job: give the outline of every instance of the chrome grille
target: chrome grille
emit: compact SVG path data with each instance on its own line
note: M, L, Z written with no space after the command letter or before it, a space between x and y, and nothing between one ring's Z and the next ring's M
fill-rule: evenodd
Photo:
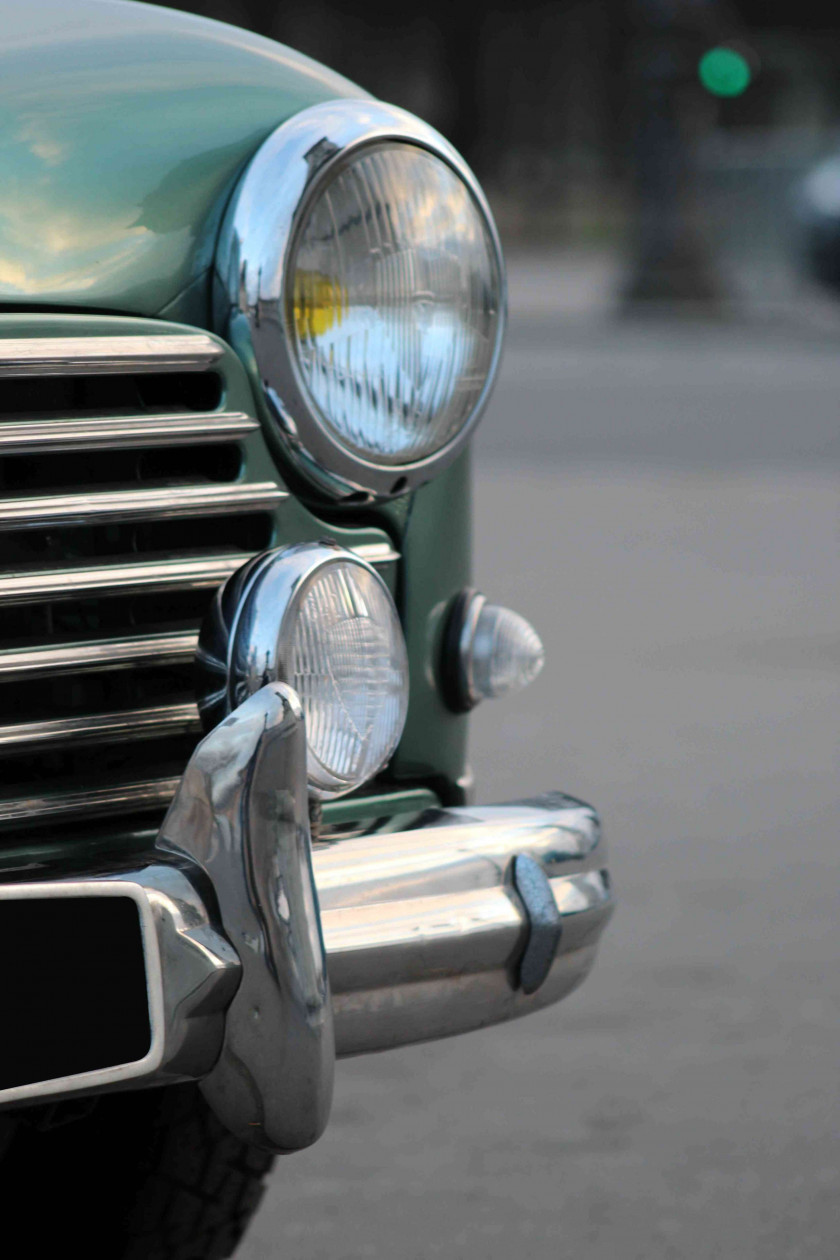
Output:
M260 426L245 410L225 409L224 348L205 334L0 338L0 836L100 818L142 815L167 804L199 731L190 673L200 620L213 590L252 554L273 542L273 512L287 494L273 480L243 481L244 440Z

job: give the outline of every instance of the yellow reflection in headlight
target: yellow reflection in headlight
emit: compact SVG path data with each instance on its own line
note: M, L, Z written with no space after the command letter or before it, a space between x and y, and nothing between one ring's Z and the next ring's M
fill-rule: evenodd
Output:
M293 305L294 321L298 337L302 340L322 335L341 322L348 305L346 289L333 277L313 270L298 269L295 273Z

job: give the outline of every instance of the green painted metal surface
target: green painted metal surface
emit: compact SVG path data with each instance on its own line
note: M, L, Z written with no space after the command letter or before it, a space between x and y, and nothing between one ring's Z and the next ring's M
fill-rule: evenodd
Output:
M447 709L438 683L443 631L453 599L470 582L472 508L470 454L468 449L445 472L414 494L400 539L403 564L399 601L409 655L410 691L407 724L389 772L395 779L430 780L446 804L461 803L458 782L466 771L468 716Z
M364 823L371 819L382 820L376 831L396 831L406 824L404 820L418 818L425 810L438 807L440 802L437 796L428 789L418 788L404 790L386 791L349 797L325 803L322 808L322 823L327 826L355 822Z
M340 542L343 532L362 520L389 538L402 557L400 566L382 574L395 596L403 623L409 656L410 694L405 732L387 774L394 781L432 782L445 804L462 803L458 781L466 772L468 716L454 713L444 703L438 683L438 664L445 620L454 597L470 582L472 547L471 459L468 448L446 471L413 494L359 511L359 507L332 507L310 500L310 509L328 535ZM263 429L270 438L264 454L289 475L293 467L282 457L275 425L261 390L250 338L243 323L233 322L230 339L249 376ZM289 486L297 495L313 494L293 479Z
M180 324L208 326L209 277L219 222L235 180L267 134L294 113L321 100L365 94L336 74L279 45L228 26L151 6L111 0L39 0L27 6L0 0L3 40L0 51L0 337L177 331ZM330 507L294 481L293 469L267 437L272 423L265 410L256 369L235 341L224 353L229 394L222 405L260 415L265 430L246 439L242 478L254 480L286 479L293 494L275 510L272 546L328 536L345 545L390 540L403 559L380 570L400 606L409 652L412 690L405 733L387 775L395 799L424 786L447 803L456 803L466 764L467 719L446 709L436 680L441 634L450 602L470 578L470 479L468 454L415 495L362 511Z
M236 28L150 5L107 0L0 0L0 306L17 309L31 305L155 314L190 319L206 307L201 283L211 262L220 215L238 173L263 140L280 123L307 106L328 99L361 95L361 90L324 67L280 45Z

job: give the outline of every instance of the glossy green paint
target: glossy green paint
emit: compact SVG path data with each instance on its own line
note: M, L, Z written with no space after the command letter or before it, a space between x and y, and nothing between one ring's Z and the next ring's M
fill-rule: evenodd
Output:
M240 171L273 128L310 104L338 97L365 96L356 86L290 50L232 27L156 7L113 0L31 0L26 7L0 0L4 36L0 59L0 302L0 336L86 335L178 331L183 324L207 327L213 251L221 215ZM345 546L389 540L404 559L379 570L399 603L409 652L411 689L407 726L387 777L398 792L431 787L445 803L457 803L466 764L467 719L446 709L436 681L441 635L448 606L470 577L470 482L468 454L414 495L368 509L336 509L293 481L293 468L265 435L273 432L248 346L234 341L224 358L229 393L222 405L260 415L264 429L244 441L243 480L289 479L290 497L276 509L271 546L329 536ZM74 315L38 313L47 307L80 311ZM83 310L126 312L122 319Z
M224 205L243 165L276 126L307 106L329 99L364 95L359 88L302 55L240 29L155 6L111 0L0 0L0 307L53 306L193 318L207 307L203 290Z
M395 779L430 780L446 804L462 803L462 791L458 785L466 772L468 716L454 713L444 703L439 684L439 665L444 627L453 599L471 580L472 503L469 447L445 472L414 493L399 544L403 558L403 577L399 599L409 656L410 694L406 729L389 772Z
M333 802L325 802L322 808L322 821L324 825L351 823L363 823L373 818L380 820L377 831L395 831L405 826L405 818L415 818L425 810L440 807L440 799L428 789L418 788L347 797Z

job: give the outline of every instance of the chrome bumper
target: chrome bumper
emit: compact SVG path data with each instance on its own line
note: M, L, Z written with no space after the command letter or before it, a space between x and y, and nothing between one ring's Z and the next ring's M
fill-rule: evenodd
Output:
M296 1150L316 1140L328 1121L335 1058L451 1035L526 1014L561 999L586 977L612 904L597 819L590 807L560 794L499 806L428 811L415 829L327 843L310 843L303 720L296 694L283 684L271 684L246 702L204 740L190 761L150 862L145 868L50 881L0 884L0 917L6 902L118 895L135 901L142 936L150 1031L149 1052L131 1061L0 1088L0 1105L8 1106L112 1089L196 1079L219 1117L238 1135L272 1150Z
M460 1033L520 1016L561 999L584 979L594 960L597 941L613 907L596 818L591 808L558 793L507 805L433 811L416 830L315 846L313 856L331 989L337 1054L352 1055Z

